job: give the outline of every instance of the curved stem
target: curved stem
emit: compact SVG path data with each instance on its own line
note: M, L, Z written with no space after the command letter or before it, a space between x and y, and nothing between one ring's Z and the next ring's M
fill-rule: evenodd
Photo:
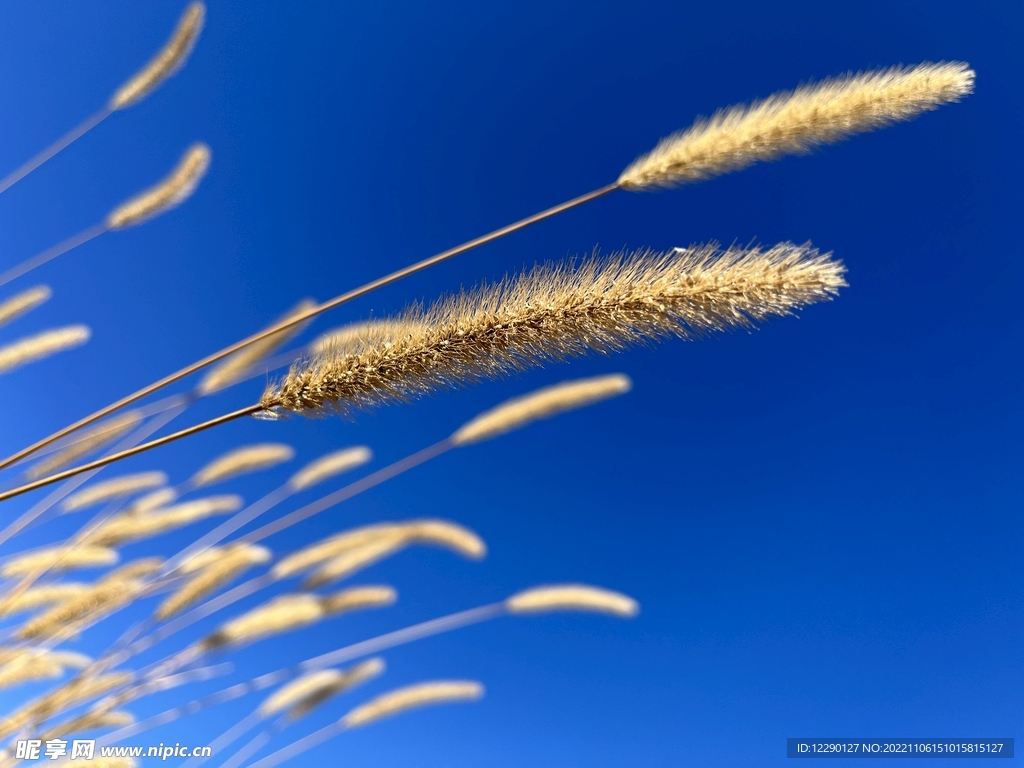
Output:
M275 333L306 321L333 308L441 262L619 189L619 184L613 183L595 190L418 262L334 298L290 319L227 347L160 380L60 430L0 462L0 470L57 440L173 383Z

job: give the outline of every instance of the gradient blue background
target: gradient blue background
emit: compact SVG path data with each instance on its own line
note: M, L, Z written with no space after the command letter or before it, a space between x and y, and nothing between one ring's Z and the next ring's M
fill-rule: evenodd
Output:
M236 681L385 630L492 600L538 582L581 580L624 590L644 605L635 622L579 615L497 621L387 652L388 675L294 727L297 737L380 690L430 677L480 678L489 691L481 704L418 712L350 734L308 754L302 764L465 766L782 765L787 736L1017 736L1024 711L1021 399L1021 3L859 2L763 4L746 2L278 3L212 0L204 36L186 68L147 101L113 118L0 199L0 267L7 267L100 219L118 202L163 176L189 142L204 139L214 148L213 168L196 195L180 209L143 226L103 237L3 289L0 298L39 281L53 285L53 301L0 332L4 341L52 325L85 321L96 334L87 346L0 378L4 454L263 326L305 295L321 299L608 181L659 138L722 106L849 70L941 59L968 60L978 73L977 91L966 102L837 146L669 193L614 195L388 288L324 317L305 336L546 260L603 248L808 239L847 262L850 286L838 300L758 330L573 363L345 421L242 422L126 463L120 471L163 468L182 481L204 461L244 441L287 440L300 453L294 464L223 487L253 500L324 451L363 441L374 448L376 468L428 443L500 400L569 377L625 370L636 380L631 395L445 457L270 540L282 552L352 524L425 515L448 516L476 529L491 547L480 565L424 548L404 553L355 581L394 583L402 597L394 609L337 620L238 653ZM0 38L0 171L7 172L97 107L165 40L183 2L29 2L4 2ZM260 701L252 697L130 740L207 743ZM250 403L262 387L258 380L198 404L179 425ZM55 540L83 521L65 518L15 540L22 548ZM182 547L201 527L125 549L128 558ZM89 632L75 647L97 654L134 612ZM142 717L184 700L182 689L131 706ZM3 522L26 510L39 494L5 504ZM0 696L6 708L37 688L27 687Z

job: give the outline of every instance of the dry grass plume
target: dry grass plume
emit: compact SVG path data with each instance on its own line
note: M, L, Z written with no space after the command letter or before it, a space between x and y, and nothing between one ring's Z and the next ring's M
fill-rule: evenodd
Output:
M517 593L505 601L506 609L511 613L520 614L559 611L581 611L606 613L624 618L634 618L639 612L639 604L628 596L617 592L582 584L564 584L537 587Z
M212 156L210 148L202 143L196 143L188 148L177 165L168 176L156 185L140 193L114 209L106 218L106 226L110 229L120 229L136 225L170 210L183 202L192 195L208 169Z
M263 443L241 447L221 456L201 468L189 481L190 487L199 488L222 482L244 474L264 470L284 462L290 461L295 455L294 449L290 446L278 443Z
M77 438L49 456L31 467L25 474L31 480L49 475L95 452L126 435L142 423L143 417L141 411L133 410L112 417L92 427L79 432Z
M205 555L213 556L211 560L200 568L199 572L180 589L167 598L158 608L155 615L158 620L164 620L191 606L251 567L269 562L272 554L266 548L247 544L234 544L221 548L208 550ZM185 567L193 565L190 560Z
M607 353L670 336L692 338L731 328L749 328L770 317L790 315L803 306L832 298L845 283L843 265L809 246L784 243L767 249L733 247L722 251L712 244L660 253L645 251L534 268L518 277L440 300L427 310L413 308L405 314L417 329L402 339L355 355L335 355L329 351L294 366L284 380L267 388L260 404L271 413L281 409L303 414L319 414L332 410L345 413L383 402L404 401L424 394L594 352Z
M349 729L367 725L387 717L393 716L411 709L438 704L478 700L484 695L484 687L477 681L431 681L397 689L377 697L369 702L350 711L340 721L343 726Z
M74 325L42 332L19 340L0 348L0 374L6 373L24 365L79 346L87 342L91 336L91 330L85 325Z
M348 589L335 594L321 597L308 594L288 594L277 597L241 616L224 624L199 644L203 650L211 650L230 645L234 646L251 643L270 636L295 630L313 624L330 615L336 615L355 610L391 605L396 599L396 591L389 587L369 586Z
M268 336L260 341L249 345L226 358L207 373L196 389L200 395L205 396L215 393L231 386L247 377L258 363L300 333L306 324L301 322ZM283 316L274 322L273 327L293 319L316 307L316 302L310 299L304 299Z
M42 606L57 604L82 595L90 589L90 585L83 583L69 582L55 583L31 587L21 594L12 602L5 606L0 616L19 613L34 609Z
M25 682L59 678L67 668L83 668L91 662L90 658L81 654L71 652L49 651L33 649L25 649L0 667L0 689L12 687Z
M53 571L63 571L104 566L118 562L119 557L117 552L107 547L86 545L69 548L59 546L36 550L16 557L4 564L0 571L0 575L7 577L25 576L41 568Z
M288 482L291 489L296 492L305 490L337 475L354 469L372 460L372 453L370 449L364 446L357 446L330 453L311 462L290 478Z
M189 525L211 516L232 513L241 508L243 504L242 497L235 495L213 496L159 509L143 514L123 513L100 525L85 537L89 544L97 546L117 546L155 536Z
M142 100L182 67L193 49L204 24L206 8L203 2L197 0L189 5L183 14L170 38L152 60L142 69L119 88L111 98L108 107L112 111L126 108Z
M39 285L21 292L0 303L0 326L6 325L26 313L48 300L52 295L52 291L47 285Z
M459 446L487 440L523 427L535 421L552 417L561 413L583 407L628 392L632 386L631 380L624 374L608 375L570 381L547 387L517 398L512 399L478 416L463 426L452 435L452 442Z
M663 139L653 151L634 162L618 177L619 187L635 191L659 187L670 187L700 181L786 155L806 153L821 145L835 143L849 136L910 119L947 103L958 101L973 91L975 73L963 62L951 62L876 70L834 78L775 95L752 104L735 106L718 112L709 119L699 119L691 128Z
M283 687L265 700L260 706L259 711L263 717L269 717L287 710L289 719L295 720L304 716L334 696L352 689L358 685L382 674L385 669L384 661L380 658L372 658L344 671L332 669L312 673L304 676Z
M94 484L78 492L67 497L62 504L63 511L67 513L74 512L105 502L129 496L139 492L153 489L165 485L168 480L166 473L156 471L153 471L122 476Z

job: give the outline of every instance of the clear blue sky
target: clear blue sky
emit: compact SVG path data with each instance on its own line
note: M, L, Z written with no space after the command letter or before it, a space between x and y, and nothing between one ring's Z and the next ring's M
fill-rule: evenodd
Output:
M3 455L270 322L302 297L327 298L393 269L609 181L660 137L722 106L849 70L941 59L967 60L978 72L977 92L963 103L840 145L669 193L611 196L374 294L317 321L305 338L338 324L380 314L542 261L601 248L810 240L847 262L850 286L837 300L757 330L578 362L346 420L241 422L124 464L122 471L164 469L181 481L208 459L239 443L279 439L297 447L294 465L223 487L255 500L308 459L352 443L371 445L377 468L441 437L478 411L535 387L572 377L624 370L636 381L631 395L440 459L268 542L281 553L353 524L421 516L447 516L476 529L491 547L482 564L423 548L404 553L354 580L395 584L399 605L260 644L238 654L234 676L144 700L129 708L139 716L364 637L551 581L580 580L621 589L644 605L635 622L574 615L494 622L387 652L388 675L294 726L300 736L381 690L431 677L479 678L489 691L480 704L413 713L320 746L304 764L387 766L766 766L783 764L787 736L1016 736L1024 715L1021 349L1022 56L1020 3L854 2L764 4L751 2L277 3L211 0L206 30L188 66L147 101L118 115L0 198L0 268L5 268L100 219L118 202L164 175L188 143L203 139L214 149L210 175L185 206L144 226L105 236L0 290L0 299L40 281L54 287L50 303L1 331L3 340L55 325L84 321L95 331L89 345L0 378ZM184 2L9 2L0 29L0 174L12 168L92 111L164 41ZM131 743L207 743L259 702L252 697L134 738ZM262 387L257 380L201 402L178 425L251 403ZM13 542L27 548L67 535L80 520L63 518ZM120 616L70 646L95 654L126 624ZM125 558L170 551L199 527L124 551ZM5 503L0 523L9 521L42 496ZM36 688L27 687L0 696L5 709Z

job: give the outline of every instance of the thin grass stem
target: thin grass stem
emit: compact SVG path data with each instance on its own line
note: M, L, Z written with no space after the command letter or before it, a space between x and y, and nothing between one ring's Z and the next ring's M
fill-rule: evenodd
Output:
M38 267L109 231L107 223L97 223L24 261L16 265L0 275L0 287Z
M262 405L256 404L221 416L161 438L119 452L80 466L72 468L5 492L0 493L0 502L85 472L104 467L121 460L186 437L236 419L265 410Z
M153 393L274 334L315 317L336 307L444 261L605 195L620 188L617 182L602 187L442 252L336 297L278 324L231 345L147 386L19 451L0 462L0 470L59 439Z
M0 181L0 195L4 192L55 156L60 152L106 119L114 110L107 106L85 119L81 123L27 161Z
M113 744L145 731L212 707L279 684L299 675L333 666L339 663L370 655L376 652L506 615L505 602L497 602L458 612L416 624L335 650L293 665L256 677L125 727L97 738L97 746Z

